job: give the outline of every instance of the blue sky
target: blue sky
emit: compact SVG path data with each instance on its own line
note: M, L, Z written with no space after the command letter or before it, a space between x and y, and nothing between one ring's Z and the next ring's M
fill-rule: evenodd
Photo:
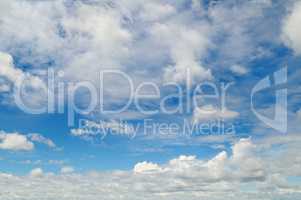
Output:
M299 154L301 142L300 130L301 108L300 62L301 58L301 2L293 0L285 2L279 0L246 1L164 0L160 1L126 0L117 1L105 0L81 1L63 0L53 1L3 0L0 5L0 198L16 200L20 195L30 199L95 199L105 192L109 193L107 199L197 199L201 198L220 199L299 199L301 194L301 158ZM253 94L254 89L265 84L261 82L267 77L269 87ZM111 114L103 111L124 108L122 112ZM38 114L29 113L36 108L47 109ZM191 132L187 131L187 125L199 127ZM173 125L179 127L172 131L164 129ZM21 97L22 106L16 97ZM50 102L52 94L55 102ZM55 110L49 111L51 104ZM167 113L177 108L177 112ZM159 112L145 114L155 110Z

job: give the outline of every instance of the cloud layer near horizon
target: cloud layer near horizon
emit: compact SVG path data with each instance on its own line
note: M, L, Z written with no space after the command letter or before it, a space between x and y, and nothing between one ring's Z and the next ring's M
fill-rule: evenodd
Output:
M181 199L192 199L208 198L216 200L224 199L247 200L268 199L280 199L284 200L297 199L301 197L301 186L287 181L291 177L296 177L300 175L300 171L298 167L301 163L300 155L297 154L297 149L296 145L300 145L301 140L299 136L287 136L287 138L274 137L261 141L254 142L249 138L241 139L232 145L232 152L228 153L224 151L220 152L214 157L209 160L203 160L199 159L194 156L187 156L183 155L171 160L167 163L161 165L145 161L136 164L132 171L95 172L91 172L84 174L80 173L76 173L72 167L63 167L60 174L56 175L51 173L46 173L40 168L33 169L28 176L16 176L2 173L0 176L0 197L7 200L13 200L21 198L31 200L37 199L41 200L60 199L66 199L93 200L97 198L108 199L147 199L151 200L160 198L168 200ZM273 151L278 151L273 146L281 144L286 147L277 153L279 154L270 156ZM294 163L282 161L296 155Z

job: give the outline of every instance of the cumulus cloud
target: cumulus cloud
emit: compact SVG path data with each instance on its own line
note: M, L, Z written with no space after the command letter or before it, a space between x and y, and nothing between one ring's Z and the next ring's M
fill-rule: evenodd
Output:
M132 35L130 31L123 26L122 14L117 10L103 6L99 6L91 5L80 2L74 5L74 14L64 16L61 24L65 30L66 36L71 42L74 58L67 64L66 71L67 76L81 80L89 76L89 80L93 80L97 81L99 74L94 72L98 72L103 69L123 69L122 63L129 55L129 50L132 39ZM83 51L83 53L76 55L78 50Z
M23 70L11 66L1 67L2 74L14 81L17 76L20 80L25 74L29 82L35 82L39 89L43 84L38 76L29 75L28 71L33 70L40 70L45 72L51 63L51 67L63 69L65 73L64 80L89 80L94 83L99 80L99 76L98 72L102 69L123 69L123 60L129 57L129 45L132 39L130 31L124 27L123 21L124 17L115 6L111 5L107 2L96 4L92 4L82 1L71 3L73 9L69 9L70 4L65 4L64 1L25 1L11 1L6 4L10 5L6 15L0 15L0 40L3 45L1 49L5 51L9 50L14 55L18 55L20 65L25 64L30 67ZM40 94L34 97L44 99L45 95Z
M301 28L299 24L300 24L301 18L301 3L296 1L291 11L285 19L283 23L282 32L282 38L285 44L289 47L293 49L296 54L300 55L301 53L301 40L300 36L301 32Z
M134 167L134 172L143 173L150 172L168 176L168 174L174 174L192 179L197 177L201 179L205 182L216 181L227 181L231 180L246 181L260 181L265 179L265 175L264 170L261 159L256 156L255 151L255 146L252 142L250 138L246 139L242 139L232 146L232 154L230 157L224 150L218 154L212 159L207 161L198 159L194 156L187 156L183 155L177 158L172 160L167 164L162 166L152 163L145 162L139 163Z
M39 178L43 176L43 170L40 168L36 168L34 169L29 173L30 177L37 178Z
M149 21L157 21L163 18L165 18L169 16L171 16L177 12L175 7L168 3L160 3L153 1L151 2L145 2L141 3L141 8L142 6L143 11L141 11L140 18L141 16L142 20Z
M33 133L35 134L29 134L28 137L31 141L36 142L47 145L47 146L52 148L56 147L56 146L53 141L39 134Z
M16 151L30 151L34 149L35 147L34 142L44 144L52 148L56 146L53 142L53 141L39 134L30 134L26 135L16 132L12 133L8 133L4 131L0 131L0 149Z
M34 144L25 136L18 133L9 133L9 134L2 131L0 131L0 149L9 150L18 151L22 150L29 151L34 149Z
M135 173L145 173L149 172L156 171L160 170L160 168L158 164L156 164L149 162L143 161L145 162L138 163L135 165L134 170Z
M12 104L17 103L16 99L22 99L22 103L33 108L40 105L44 105L47 97L47 87L43 80L40 77L27 72L20 69L15 66L12 56L8 53L0 52L0 92L8 92L14 101L10 103Z
M262 160L258 158L257 157L255 153L256 147L252 142L250 138L246 139L242 139L232 147L232 150L233 154L231 160L234 165L236 165L235 168L238 168L237 175L241 177L242 180L253 179L265 179L265 171L262 162Z
M202 55L204 55L210 43L207 34L210 34L207 26L203 24L203 28L197 28L198 26L197 24L195 28L189 28L182 24L172 23L168 24L154 24L151 30L152 35L164 46L169 50L170 57L175 64L167 66L164 72L164 80L167 82L174 82L186 84L187 78L192 79L192 84L202 81L212 79L212 75L210 69L206 69L199 61Z
M272 5L271 1L239 1L238 5L229 1L212 1L204 8L199 0L176 1L164 0L145 1L129 0L111 1L46 1L2 0L0 4L0 34L1 50L7 53L0 53L0 91L6 93L13 87L18 86L22 78L27 78L29 87L38 88L43 84L41 76L32 74L30 70L44 70L51 66L64 71L66 81L88 80L94 82L98 79L97 71L105 69L121 69L135 77L137 82L151 80L159 83L172 81L185 84L186 70L191 71L193 83L214 78L214 68L209 64L231 66L230 70L240 75L247 73L245 62L254 58L255 45L270 43L275 33L273 24L261 19L274 17L263 14L263 10ZM262 144L256 144L249 138L241 140L233 144L231 150L217 153L213 158L203 159L194 156L182 155L163 164L145 161L137 163L132 171L102 172L94 172L87 174L75 174L73 168L66 166L61 169L62 175L45 174L41 168L33 169L27 177L4 174L0 174L0 199L12 200L21 198L28 199L77 199L94 200L105 194L104 199L212 199L301 199L300 187L293 186L287 181L289 177L300 176L300 158L298 136L283 139L277 138L269 139ZM35 142L44 144L50 147L56 147L53 142L41 135L33 134L26 136L19 133L10 133L0 132L0 148L7 150L32 150ZM284 20L283 41L300 55L300 29L298 25L300 14L300 3L296 3L288 17ZM205 106L194 110L193 119L200 122L215 119L234 119L240 115L237 111L221 110L212 106ZM107 83L105 100L115 102L116 98L123 98L127 93L119 79L107 77ZM132 133L126 126L116 126L116 121L108 121L102 125L91 121L88 126L96 129L105 128L126 136ZM72 135L82 137L93 137L100 134L79 128L71 130ZM283 146L283 151L272 154L274 146ZM12 55L17 56L19 66L15 66ZM35 98L45 98L40 92ZM64 164L57 161L48 161L55 163ZM264 153L258 154L258 149Z
M30 64L36 68L45 70L45 63L53 62L65 71L65 78L69 80L88 80L96 82L98 78L98 71L106 69L120 69L126 72L130 71L136 80L149 79L147 63L154 63L157 73L164 71L164 79L183 82L183 73L187 68L191 70L193 81L197 81L212 78L211 71L203 66L200 60L205 53L210 42L208 36L210 32L206 20L195 21L192 12L183 12L177 7L177 3L154 1L150 2L130 1L121 1L117 2L105 1L101 3L89 3L82 1L66 4L62 1L49 1L45 2L35 1L12 1L5 3L10 8L6 15L1 15L0 32L3 49L11 49L13 53L21 56L21 61ZM108 80L110 88L117 84L115 80ZM161 76L151 77L160 81ZM195 22L187 27L188 21ZM144 59L152 54L151 60ZM194 8L199 7L194 1ZM154 54L154 49L161 50ZM123 91L118 90L120 97ZM165 61L163 69L161 61ZM14 29L19 26L19 30ZM167 63L175 63L170 65Z
M237 65L232 65L230 68L231 71L239 75L243 75L247 73L248 73L248 71L244 66L240 65L239 65L235 64Z
M69 166L65 166L63 167L62 167L60 172L63 174L67 174L72 173L75 171L73 167Z
M0 52L0 77L2 77L6 79L11 82L18 87L20 87L23 80L28 80L28 81L32 87L36 88L43 84L43 82L37 77L33 76L30 74L22 71L14 66L13 59L11 55L3 52Z
M160 198L165 200L178 199L198 199L203 198L216 200L227 199L244 199L249 200L282 198L280 199L288 200L292 197L299 199L301 196L301 190L300 186L292 184L287 180L288 176L297 176L298 173L287 174L283 171L279 171L276 167L281 167L276 163L287 155L281 155L277 159L273 158L269 159L262 154L257 154L258 151L262 152L263 149L258 148L258 143L254 143L249 137L238 141L232 145L232 152L227 153L223 151L219 153L211 159L200 159L195 156L187 156L183 155L171 160L164 164L159 164L148 162L141 162L136 164L132 171L92 172L85 174L68 173L58 174L44 173L42 169L38 168L31 171L30 176L17 176L6 174L0 174L0 197L10 200L15 200L17 196L21 196L25 199L43 199L47 200L59 198L62 199L82 199L91 200L97 198L100 194L107 193L105 199L144 199L151 200ZM264 148L264 152L268 154L272 152L274 148ZM70 172L70 168L65 170L61 170ZM285 165L285 162L280 162Z
M26 74L30 71L39 70L44 71L50 67L64 71L63 81L71 81L88 80L99 87L99 71L108 69L121 70L129 74L135 85L144 81L151 81L162 84L170 81L185 84L186 72L189 71L191 75L191 84L206 80L211 80L215 78L215 67L230 66L240 63L243 67L248 57L254 57L255 45L264 43L266 29L254 28L254 22L263 22L263 10L271 5L271 0L255 4L247 1L237 4L221 1L204 6L202 2L195 0L187 0L177 2L168 0L147 2L141 1L113 1L109 0L100 2L74 1L67 3L63 0L55 1L37 1L13 0L2 3L6 14L0 14L0 34L1 50L7 52L17 57L19 66L12 68L5 68L5 76L12 78L11 74ZM123 78L114 76L106 76L105 80L104 99L105 104L109 106L123 103L129 95L128 85ZM37 86L43 85L39 75L30 74L29 80L35 80ZM81 103L90 98L86 94L77 96ZM39 93L34 97L41 101L46 96ZM240 74L246 71L236 67L233 70ZM262 31L254 37L249 30ZM211 59L212 51L216 52L216 59ZM7 91L9 85L5 85L0 90ZM241 18L237 18L241 13L245 13ZM23 63L27 66L21 70Z

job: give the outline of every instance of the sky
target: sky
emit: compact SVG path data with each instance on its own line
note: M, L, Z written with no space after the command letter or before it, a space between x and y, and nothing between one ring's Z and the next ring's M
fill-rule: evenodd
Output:
M301 67L301 0L180 0L176 1L168 0L55 0L51 1L29 0L1 0L0 5L0 199L10 200L95 199L161 199L165 200L224 199L245 199L296 200L301 198L301 85Z

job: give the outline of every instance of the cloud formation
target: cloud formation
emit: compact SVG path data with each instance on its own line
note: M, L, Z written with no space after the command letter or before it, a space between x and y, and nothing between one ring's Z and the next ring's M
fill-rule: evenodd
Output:
M301 190L300 186L292 184L287 181L288 176L298 176L297 172L289 175L284 172L279 171L280 167L276 168L278 159L282 159L287 156L269 159L263 155L274 151L273 148L261 148L262 141L254 143L249 137L238 141L232 145L232 152L229 153L222 151L212 158L208 160L199 159L195 156L187 156L183 155L171 160L167 163L161 165L149 162L143 162L137 163L132 171L96 172L92 172L85 174L65 173L57 175L49 173L45 173L42 169L38 168L31 171L30 176L17 176L6 174L0 174L0 197L9 200L14 200L19 196L25 199L37 199L48 200L56 198L65 199L80 199L91 200L103 195L105 193L104 199L147 199L151 200L160 198L168 200L175 199L193 199L208 198L216 200L227 199L245 199L251 200L271 198L274 199L280 198L286 200L292 199L297 199L301 197ZM73 170L65 168L62 172L73 172ZM289 163L281 163L286 165Z
M263 10L272 6L271 0L255 4L246 0L234 5L230 2L221 1L207 5L198 0L174 2L169 0L145 2L137 0L115 2L108 0L100 2L74 1L20 1L14 0L12 1L3 1L1 6L6 13L0 16L0 41L2 45L1 50L17 56L19 64L29 66L23 73L33 70L44 71L50 67L64 71L64 81L88 80L98 84L100 70L117 69L131 74L135 84L145 81L152 81L162 84L170 81L185 84L186 71L189 70L191 74L191 84L206 80L214 80L216 76L213 69L217 67L230 68L239 62L242 66L247 61L258 56L259 50L255 47L264 41L269 41L271 37L265 37L264 30L254 29L262 32L255 35L248 34L248 30L255 28L253 21L262 22L264 17ZM105 102L109 105L122 101L129 93L122 78L106 76ZM246 72L241 68L231 68L240 74ZM216 54L216 59L210 59L213 50ZM14 73L22 73L19 68L14 68ZM245 13L240 19L236 18L241 13ZM39 76L33 76L34 80L38 80ZM1 87L4 92L8 87ZM88 98L82 94L81 98ZM261 47L261 52L266 50Z
M30 134L26 135L16 132L12 133L8 133L4 131L0 131L0 149L6 150L19 151L30 151L34 149L35 147L34 142L44 144L52 148L56 146L53 141L39 134Z
M296 1L293 6L293 7L287 17L284 19L282 31L283 33L282 37L285 43L288 47L292 48L297 55L300 55L301 53L301 40L300 36L301 32L301 28L299 24L300 24L301 18L301 3L297 1Z
M17 151L22 150L29 151L34 149L34 144L25 136L18 133L10 133L8 134L2 131L0 133L0 149Z
M31 141L36 142L47 145L47 146L52 148L56 147L56 146L53 141L39 134L33 133L35 134L30 134L27 136Z

